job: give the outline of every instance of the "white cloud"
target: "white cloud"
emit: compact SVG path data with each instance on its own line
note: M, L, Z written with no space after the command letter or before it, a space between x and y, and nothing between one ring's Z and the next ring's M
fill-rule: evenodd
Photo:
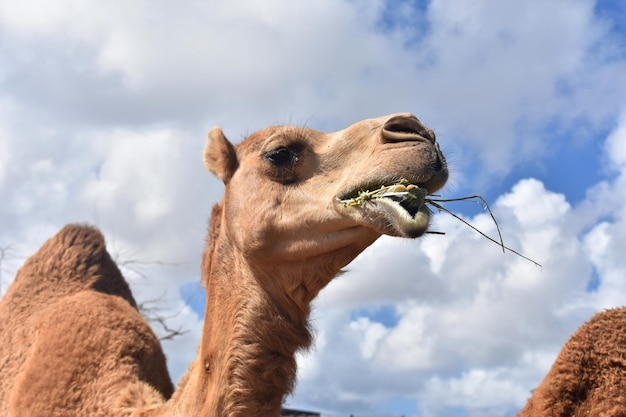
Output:
M606 141L606 152L609 160L611 161L615 168L623 170L626 163L626 110L624 110L621 115L620 122L616 129L610 134Z
M83 187L84 199L102 209L117 211L131 217L132 221L141 225L152 224L173 214L174 192L179 185L174 183L175 178L167 172L180 172L180 167L176 165L181 162L179 154L180 147L172 131L164 130L151 132L113 132L105 139L109 147L108 152L98 171L92 173L91 177ZM133 207L126 207L125 199L132 199Z
M360 344L360 350L362 359L369 359L373 356L377 349L380 341L388 332L388 329L380 323L372 322L367 317L360 317L349 324L350 330L362 333L362 340Z
M563 194L547 194L543 184L536 180L531 179L522 181L515 186L510 194L500 198L499 203L504 207L510 209L519 222L526 226L536 229L548 226L556 227L555 223L557 223L570 211L570 207Z
M67 1L52 5L44 1L35 0L20 2L10 2L4 3L0 9L0 16L6 28L21 35L43 35L56 32L64 26L70 28L73 26L66 26L71 15L75 12L80 2Z
M9 136L10 134L3 125L0 120L0 191L6 186L5 182L7 177L7 173L9 169L8 165L10 161L9 144Z
M433 369L437 367L438 361L434 347L437 343L437 334L430 331L432 318L437 313L431 308L416 305L409 307L401 306L398 312L400 319L398 323L394 328L387 331L385 337L379 343L379 348L373 365L388 372L413 372Z
M446 408L456 407L467 410L465 414L469 416L490 415L511 415L517 411L510 405L524 401L528 396L528 391L514 382L507 370L497 369L488 371L478 369L465 372L459 377L444 379L435 377L428 381L421 396L420 407L421 415L425 417L446 415Z
M603 123L608 114L615 115L616 105L621 105L624 85L624 62L611 60L604 56L602 47L612 41L606 35L607 27L593 17L593 1L524 2L515 4L490 1L481 1L463 4L450 0L430 2L428 17L432 32L418 44L425 67L417 77L423 95L430 97L426 111L434 116L437 125L456 140L471 148L481 143L477 157L485 161L485 169L506 172L511 165L545 152L553 152L556 144L542 135L541 128L550 123L566 125L574 119L593 124ZM464 171L472 170L472 166L463 164Z
M624 62L615 59L608 61L597 45L605 45L607 27L593 17L592 2L527 2L513 6L484 1L462 6L446 1L432 1L425 16L412 18L427 27L396 26L385 32L380 26L383 1L318 3L277 0L260 5L250 2L191 3L186 7L141 2L95 6L71 2L56 8L42 24L47 8L38 1L25 1L23 6L6 6L0 16L11 39L8 69L12 82L11 90L31 99L32 106L48 105L47 110L71 117L77 113L66 108L80 103L80 114L90 120L108 120L120 123L168 119L196 123L209 119L231 128L254 129L269 123L291 121L304 124L313 118L324 127L338 129L363 117L411 109L483 162L481 169L508 173L512 164L532 158L546 146L539 128L556 120L564 123L581 117L598 126L612 115L624 92ZM38 48L44 38L71 51L60 55ZM37 51L26 59L23 50ZM49 70L45 72L31 70L43 66ZM25 10L42 10L28 15ZM368 103L364 109L354 103ZM128 110L137 116L128 119ZM309 23L301 24L304 15Z

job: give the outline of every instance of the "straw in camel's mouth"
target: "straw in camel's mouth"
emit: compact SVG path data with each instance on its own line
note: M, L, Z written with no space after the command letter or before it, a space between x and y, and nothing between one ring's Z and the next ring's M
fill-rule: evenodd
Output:
M363 187L347 191L339 195L336 200L336 205L341 211L355 215L364 223L368 224L383 233L396 236L417 237L426 231L431 212L426 204L427 189L402 179L380 185Z
M440 211L446 212L462 222L489 240L501 246L503 251L507 250L541 267L539 263L504 245L498 224L489 206L482 196L478 195L448 199L435 198L424 186L412 184L406 178L376 186L364 186L346 191L335 198L335 206L337 210L365 226L371 227L382 234L415 238L427 233L444 234L443 232L428 232L429 220L432 210L426 205L430 205ZM498 231L499 241L487 235L462 218L442 205L452 201L478 200L490 214Z
M370 190L358 189L347 193L338 197L339 201L342 205L357 207L362 205L369 201L381 199L388 199L398 204L412 216L410 217L415 217L420 208L424 206L427 193L426 189L410 183L406 180L402 179L387 185L382 185L371 191Z

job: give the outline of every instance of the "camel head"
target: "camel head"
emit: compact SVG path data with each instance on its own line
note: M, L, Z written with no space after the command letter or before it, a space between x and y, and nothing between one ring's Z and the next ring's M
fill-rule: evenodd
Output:
M445 160L436 141L434 132L425 126L412 114L402 113L361 121L341 131L326 133L306 128L287 126L270 127L253 134L236 147L232 145L218 127L210 131L204 154L204 165L226 184L222 215L229 239L243 253L269 261L303 261L329 254L343 266L383 234L411 238L419 237L427 230L430 212L424 204L408 204L400 198L387 197L371 199L361 204L345 204L348 200L364 190L373 190L402 181L410 188L416 184L424 194L433 194L445 184L448 174Z

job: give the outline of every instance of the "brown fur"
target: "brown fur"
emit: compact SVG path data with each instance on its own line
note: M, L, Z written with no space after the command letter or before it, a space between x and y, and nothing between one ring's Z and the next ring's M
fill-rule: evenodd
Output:
M256 133L235 148L218 128L210 131L203 159L207 168L226 184L223 201L213 209L207 243L202 260L202 280L207 292L206 312L198 356L168 402L172 389L159 343L138 313L126 283L105 250L102 236L91 227L67 226L24 265L11 288L0 302L0 402L0 417L87 416L198 416L225 417L278 416L284 396L292 390L296 374L295 351L308 347L312 339L307 325L311 300L341 269L382 234L415 238L426 231L428 215L422 212L417 222L396 204L376 202L357 208L340 205L337 196L360 187L375 186L404 178L433 193L447 181L447 169L433 134L411 115L401 114L366 120L331 134L293 127L272 127Z
M535 391L523 410L517 415L521 417L581 417L586 416L611 417L626 416L626 308L608 310L597 314L588 322L581 326L564 346L546 377Z
M129 403L136 405L139 394L145 404L161 402L172 394L173 388L167 373L164 356L158 341L145 321L136 310L136 304L124 279L106 251L103 237L97 230L86 226L70 225L65 227L23 265L0 304L0 415L20 417L39 416L93 416L105 409L115 409ZM105 414L119 416L119 412Z

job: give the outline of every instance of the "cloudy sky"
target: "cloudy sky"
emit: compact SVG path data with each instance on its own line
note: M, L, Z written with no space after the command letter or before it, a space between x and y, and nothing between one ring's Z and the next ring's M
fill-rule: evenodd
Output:
M333 132L360 120L401 111L412 112L437 132L453 174L444 198L480 194L490 202L508 245L544 265L541 269L491 243L444 212L436 216L434 228L447 233L412 241L383 238L350 265L349 272L331 283L317 299L312 319L318 337L313 349L300 357L299 384L286 404L324 412L325 416L381 417L510 416L520 409L570 334L596 311L626 304L626 31L626 6L620 0L473 0L390 1L380 0L276 0L142 1L8 0L0 3L0 218L1 291L5 291L23 260L67 222L90 222L106 233L109 250L119 259L139 301L152 303L172 326L189 332L164 344L175 381L194 356L200 333L203 296L198 286L200 256L211 206L222 197L223 185L202 168L201 154L207 129L220 124L233 142L269 124L297 124ZM449 205L486 233L496 235L495 225L477 203Z

